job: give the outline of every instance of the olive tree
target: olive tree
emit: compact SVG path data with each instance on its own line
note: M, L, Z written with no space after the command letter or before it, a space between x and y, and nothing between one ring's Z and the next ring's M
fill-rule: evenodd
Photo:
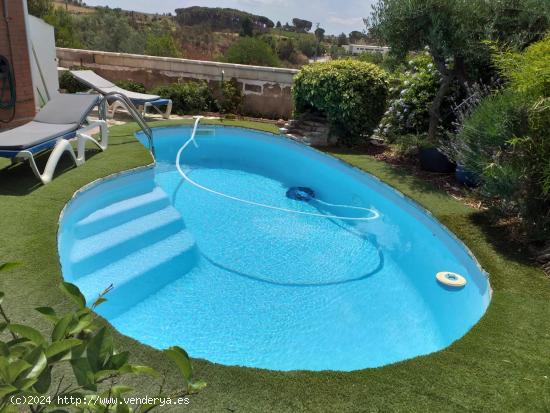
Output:
M427 46L441 78L440 85L430 108L429 137L435 139L440 121L440 108L453 83L456 82L467 91L468 82L477 81L482 74L492 71L490 60L490 48L485 41L495 40L520 49L543 37L549 26L550 4L547 0L504 0L496 2L489 1L453 0L378 0L369 19L364 19L370 34L390 47L393 55L404 58L408 52L421 50Z

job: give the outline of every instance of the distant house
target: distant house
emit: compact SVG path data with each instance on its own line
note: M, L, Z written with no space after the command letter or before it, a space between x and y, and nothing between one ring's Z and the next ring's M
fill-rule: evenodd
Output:
M389 47L369 45L359 44L348 44L342 46L347 52L353 55L357 55L368 52L371 53L386 53L390 51Z

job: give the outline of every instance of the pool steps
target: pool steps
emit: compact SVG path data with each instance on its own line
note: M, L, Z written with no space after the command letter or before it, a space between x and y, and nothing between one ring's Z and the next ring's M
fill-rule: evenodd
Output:
M121 224L114 221L110 229L79 240L75 243L70 255L74 274L83 275L98 269L135 251L174 234L183 228L183 222L179 213L172 207L167 207Z
M143 299L188 272L198 260L197 248L192 234L186 229L180 213L172 206L168 195L156 185L152 176L145 174L140 179L130 178L114 185L110 182L89 190L73 216L74 222L72 233L66 238L70 247L69 274L68 281L77 282L88 302L92 301L106 288L113 283L114 289L107 295L108 301L101 306L100 313L117 314L123 312ZM94 204L94 210L87 207ZM99 206L97 199L101 199Z
M95 299L97 295L112 283L115 289L107 295L108 301L101 306L100 313L111 317L121 313L188 272L194 265L198 258L194 239L189 232L184 230L168 237L163 240L135 252L79 279L78 284L88 301ZM175 244L179 248L174 248Z
M161 188L155 188L151 191L128 199L115 202L101 209L97 210L80 221L75 226L75 234L77 238L81 239L101 232L109 229L113 221L124 223L166 207L170 205L169 199Z

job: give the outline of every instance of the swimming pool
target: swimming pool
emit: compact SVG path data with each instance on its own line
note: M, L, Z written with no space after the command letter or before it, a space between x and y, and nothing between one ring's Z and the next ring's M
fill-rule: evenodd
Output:
M204 126L196 136L197 147L189 144L181 154L180 173L175 164L176 154L190 136L191 127L156 128L154 132L157 162L154 168L121 174L84 188L67 206L60 222L59 249L64 278L79 286L89 301L111 284L115 287L98 311L120 331L158 349L180 344L193 357L224 364L283 370L352 370L379 366L440 350L465 334L483 315L490 301L490 288L486 275L465 247L424 210L375 178L322 153L279 136L239 128ZM443 270L463 275L467 283L461 288L446 286L435 278Z

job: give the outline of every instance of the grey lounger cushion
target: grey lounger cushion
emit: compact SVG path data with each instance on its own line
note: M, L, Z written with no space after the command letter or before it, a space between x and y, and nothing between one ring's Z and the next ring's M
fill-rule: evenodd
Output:
M19 150L26 149L55 138L62 137L75 132L85 120L92 109L99 103L100 97L96 95L86 94L59 94L47 103L40 111L31 122L16 128L0 133L0 150Z
M130 99L139 103L151 102L160 99L160 96L156 95L146 94L129 91L119 87L90 70L76 70L71 72L80 82L104 95L111 92L117 92L126 96Z
M93 94L59 94L48 102L35 117L34 121L39 122L57 124L79 124L83 123L90 112L99 102L100 97Z
M78 124L55 124L32 121L31 122L16 128L0 133L0 150L21 150L29 148L50 140L70 134L74 134L80 125Z

